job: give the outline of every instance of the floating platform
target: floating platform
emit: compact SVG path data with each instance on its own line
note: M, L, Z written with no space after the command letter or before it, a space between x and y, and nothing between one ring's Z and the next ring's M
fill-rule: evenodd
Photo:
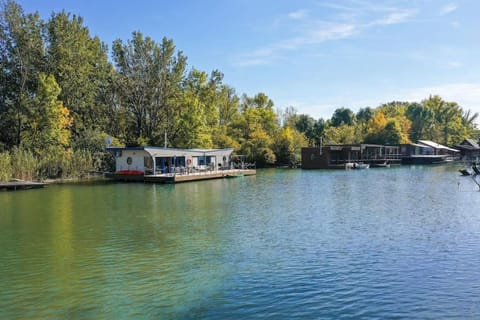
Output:
M0 182L0 191L10 191L23 190L34 189L43 188L46 184L47 183L37 182L16 181L11 181L13 182Z
M170 183L168 184L196 181L228 178L235 177L256 175L256 169L235 169L233 170L223 170L215 171L199 172L184 174L162 174L154 175L132 174L127 175L119 173L107 173L105 177L119 181L130 182L162 183Z
M413 155L411 156L402 158L402 164L415 165L439 164L442 164L447 162L447 155Z

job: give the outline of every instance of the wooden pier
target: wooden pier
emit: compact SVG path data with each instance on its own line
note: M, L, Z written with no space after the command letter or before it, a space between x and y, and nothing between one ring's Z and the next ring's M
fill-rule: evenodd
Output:
M125 175L114 173L110 173L105 176L118 181L133 182L160 183L165 183L170 184L204 180L219 179L236 176L249 176L256 175L256 169L235 169L233 170L223 170L213 171L199 172L184 174L169 174L147 175Z
M23 190L34 189L43 188L46 184L47 183L24 181L14 181L10 182L0 182L0 191L10 191Z

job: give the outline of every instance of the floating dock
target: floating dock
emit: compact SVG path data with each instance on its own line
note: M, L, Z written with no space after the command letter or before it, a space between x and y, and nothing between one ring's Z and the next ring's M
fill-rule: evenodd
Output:
M10 191L23 190L34 189L43 188L46 184L47 183L37 182L16 181L11 181L13 182L0 182L0 191Z
M168 184L196 181L227 178L256 175L256 169L234 169L232 170L224 170L200 172L181 174L169 174L145 175L141 174L132 175L128 175L116 173L110 173L106 174L106 177L119 181L130 182L163 183L170 183Z

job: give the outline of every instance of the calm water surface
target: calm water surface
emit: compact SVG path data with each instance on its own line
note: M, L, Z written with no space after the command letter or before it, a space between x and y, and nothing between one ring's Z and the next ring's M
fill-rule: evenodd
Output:
M0 193L0 319L336 319L412 318L427 319L452 318L480 319L480 192L470 179L458 177L455 166L425 167L418 166L354 171L262 170L258 176L174 185L126 184L50 186L42 190Z

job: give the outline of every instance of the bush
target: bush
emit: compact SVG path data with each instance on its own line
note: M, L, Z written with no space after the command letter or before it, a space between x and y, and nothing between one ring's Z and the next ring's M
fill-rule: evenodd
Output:
M4 152L0 153L0 181L8 181L10 180L12 176L12 172L11 159L10 154L7 152Z
M71 153L67 152L63 153L59 152L48 152L39 159L39 176L43 178L57 179L70 176L70 163L72 158Z
M93 170L93 162L92 155L86 150L78 150L74 152L74 153L72 158L70 162L70 166L69 175L72 177L84 177L89 171Z
M13 147L11 154L11 158L12 176L19 179L26 180L32 180L37 177L36 173L38 166L38 162L34 155L29 150L18 147Z

